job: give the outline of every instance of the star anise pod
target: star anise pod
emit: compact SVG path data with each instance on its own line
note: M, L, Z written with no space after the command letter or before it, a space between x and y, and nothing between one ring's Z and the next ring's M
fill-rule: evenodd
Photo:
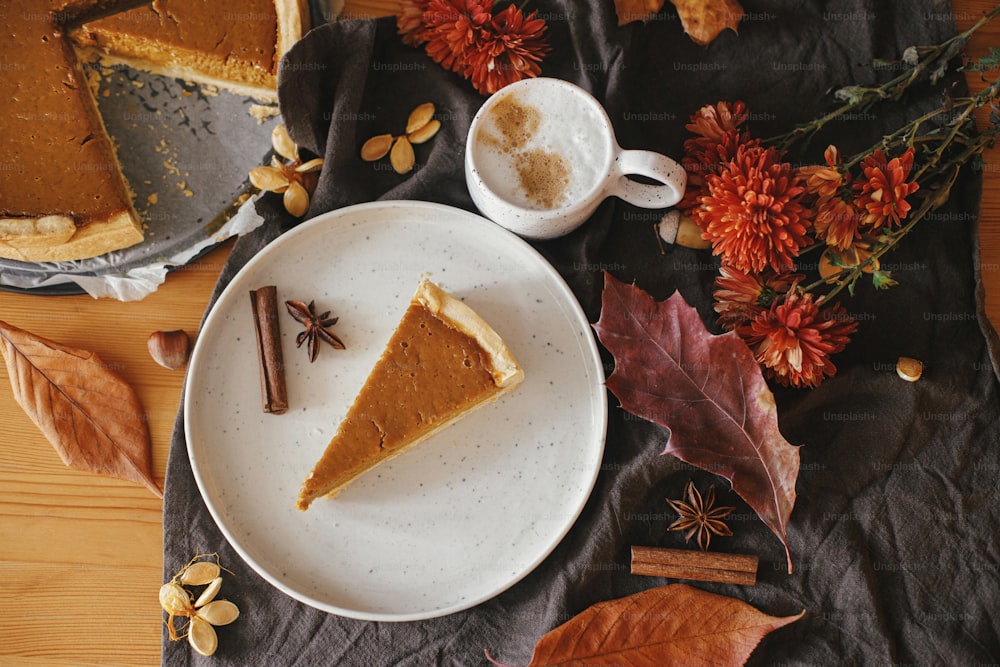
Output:
M704 551L708 550L712 535L723 536L731 536L732 532L723 519L734 511L735 507L714 507L715 499L714 485L710 486L704 500L701 494L694 485L693 481L689 481L685 489L686 502L682 500L667 500L668 504L680 515L668 528L669 531L687 531L685 535L685 541L689 541L696 533L698 546Z
M297 321L305 326L304 330L296 336L296 346L301 347L304 342L308 341L308 351L310 363L317 358L319 351L319 341L324 341L337 349L345 349L345 345L338 336L325 329L336 324L339 318L330 318L330 310L318 315L315 312L314 300L307 305L303 301L289 300L284 303L288 311Z

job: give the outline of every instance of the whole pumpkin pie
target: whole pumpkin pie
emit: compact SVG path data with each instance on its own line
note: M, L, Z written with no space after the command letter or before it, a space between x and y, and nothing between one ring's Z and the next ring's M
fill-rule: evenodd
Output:
M420 284L385 349L323 454L303 483L296 506L305 511L316 498L334 496L362 474L383 462L397 456L478 408L514 389L524 379L523 371L501 337L471 308L425 278Z
M305 28L306 16L297 0L165 0L137 10L135 0L30 0L0 5L0 20L4 25L4 37L0 42L0 88L6 93L4 114L0 114L0 258L35 262L85 259L134 245L144 238L141 220L134 209L131 194L69 34L77 36L77 44L103 48L109 56L114 49L140 45L130 63L137 65L146 57L152 69L165 58L178 65L175 74L205 72L207 77L222 81L215 63L231 61L230 78L245 75L247 89L273 99L278 62L282 54ZM150 12L164 20L158 28L149 20L127 20L123 17L148 16ZM126 9L125 13L113 18L101 17ZM91 33L79 25L99 27Z

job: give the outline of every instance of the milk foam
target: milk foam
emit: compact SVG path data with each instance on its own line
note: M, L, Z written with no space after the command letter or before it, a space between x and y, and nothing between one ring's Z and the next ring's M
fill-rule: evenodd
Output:
M537 89L528 87L517 90L515 95L499 98L481 119L474 145L474 163L486 186L500 197L520 207L537 210L562 207L583 199L606 174L609 155L604 120L596 110L569 90L553 87ZM523 107L525 113L509 113L511 106ZM522 124L517 128L509 126L514 118Z

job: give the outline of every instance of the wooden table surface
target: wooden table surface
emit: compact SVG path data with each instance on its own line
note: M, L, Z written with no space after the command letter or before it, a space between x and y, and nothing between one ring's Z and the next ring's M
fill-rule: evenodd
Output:
M161 581L162 547L162 502L141 486L68 469L14 400L5 374L0 374L0 590L4 600L0 621L0 665L158 665L162 624L157 594ZM184 370L168 371L152 361L146 350L146 337L155 330L181 328L195 335L218 273L232 247L230 241L189 266L171 273L158 291L140 302L125 303L82 296L50 297L0 292L0 319L63 344L95 350L133 386L147 412L153 444L153 469L162 487L172 426L181 394ZM980 233L989 320L1000 324L1000 150L994 149L987 155ZM960 28L968 26L994 5L993 0L954 0L955 19ZM391 13L396 0L348 0L344 16L370 16ZM1000 20L980 32L968 52L977 55L1000 43ZM976 77L969 77L974 90L982 88Z

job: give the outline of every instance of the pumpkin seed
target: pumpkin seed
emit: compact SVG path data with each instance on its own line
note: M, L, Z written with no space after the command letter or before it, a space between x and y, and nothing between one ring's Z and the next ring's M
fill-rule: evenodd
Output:
M421 144L429 140L439 131L441 124L439 120L434 119L413 132L408 133L407 137L412 144Z
M201 607L211 602L216 596L221 588L222 582L222 577L217 577L211 581L206 588L197 599L194 604L195 607Z
M366 161L375 161L383 157L388 154L393 144L394 137L390 134L381 134L373 137L367 140L361 149L361 158Z
M220 626L229 624L236 620L239 616L239 609L235 604L227 600L217 600L209 603L197 611L195 616L204 620L210 623L214 626Z
M190 618L190 623L188 629L188 642L195 651L204 656L210 656L214 654L218 646L218 639L217 634L213 626L207 621L197 616Z
M406 133L409 134L418 130L429 123L435 112L435 104L427 102L418 106L413 110L409 116L406 127Z
M400 137L393 146L390 155L390 161L394 170L400 174L405 174L412 170L415 164L415 156L412 146L406 137Z
M184 569L180 575L179 579L182 584L195 586L207 584L219 576L221 571L218 564L210 561L201 561L193 563Z
M298 155L297 147L288 133L287 128L283 125L277 125L272 132L272 146L277 153L286 159L293 161L297 159Z

